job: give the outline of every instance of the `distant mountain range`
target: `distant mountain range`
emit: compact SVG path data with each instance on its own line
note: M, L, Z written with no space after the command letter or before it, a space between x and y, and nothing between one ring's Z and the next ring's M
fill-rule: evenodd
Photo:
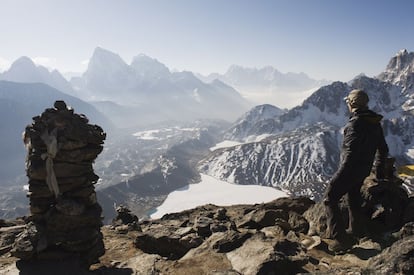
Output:
M294 72L282 73L272 66L268 66L261 68L249 68L236 65L232 65L225 74L220 74L214 73L207 76L198 75L203 81L210 81L217 79L237 89L245 97L258 105L266 103L274 105L281 108L291 108L298 105L314 91L322 86L329 84L332 81L324 80L314 80L304 73L292 73Z
M234 65L223 75L213 74L206 77L188 72L172 72L163 64L157 60L142 54L137 55L129 65L117 54L102 48L98 47L94 51L87 69L81 76L73 77L68 81L56 70L50 71L42 66L37 66L28 57L21 57L13 63L9 70L0 75L0 80L27 83L44 83L63 92L89 102L99 110L104 113L120 127L128 127L160 122L168 119L187 120L210 118L234 121L250 108L259 103L270 103L284 108L296 106L314 90L329 82L325 80L313 80L303 73L282 73L270 66L260 69L246 68Z
M120 128L147 125L167 120L191 121L197 119L209 118L234 120L254 105L245 99L233 88L218 80L208 83L204 83L190 72L171 72L166 66L155 59L141 54L135 57L130 65L124 62L119 55L98 47L94 52L90 60L87 71L79 77L73 77L69 83L57 70L51 72L43 66L37 66L27 57L20 58L13 63L9 70L0 75L0 80L4 80L22 83L44 83L63 92L89 102L110 119Z
M351 89L362 88L367 92L370 98L370 108L384 116L383 125L386 138L390 148L390 154L397 158L397 165L406 165L414 162L413 150L414 146L414 100L414 54L403 50L391 59L385 71L375 78L360 76L348 83L336 82L321 88L305 100L303 104L283 113L277 113L272 117L264 117L258 120L259 113L265 106L255 108L249 112L247 117L252 117L251 121L241 120L234 124L225 135L226 138L248 143L224 149L215 150L200 166L201 171L217 178L231 182L242 184L255 184L273 186L288 191L294 195L307 195L319 199L325 188L326 183L338 167L339 159L339 152L342 139L341 129L347 121L348 112L343 99Z
M144 55L136 56L130 65L126 63L116 54L101 48L96 48L91 59L87 70L81 77L73 78L71 82L78 96L89 100L93 100L96 107L108 114L114 119L117 125L124 126L141 125L171 119L186 121L207 118L234 120L253 105L246 100L233 88L217 80L210 83L203 82L190 72L171 72L165 65L154 59ZM119 106L128 111L123 116L119 115Z

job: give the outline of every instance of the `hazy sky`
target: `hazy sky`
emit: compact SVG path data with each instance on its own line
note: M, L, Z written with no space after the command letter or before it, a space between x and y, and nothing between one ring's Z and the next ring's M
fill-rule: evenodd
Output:
M401 49L414 50L414 1L410 0L231 0L111 0L0 0L0 70L6 69L13 61L22 56L29 56L38 63L63 72L71 71L82 72L87 69L87 62L97 45L118 54L129 64L133 56L143 53L159 60L171 69L188 70L205 74L216 72L223 73L233 64L251 67L273 66L282 72L304 72L314 78L347 81L362 72L372 77L384 70L390 58Z

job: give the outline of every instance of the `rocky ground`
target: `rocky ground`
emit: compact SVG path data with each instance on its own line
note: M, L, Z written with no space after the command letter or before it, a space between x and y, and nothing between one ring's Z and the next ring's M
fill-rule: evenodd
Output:
M256 274L414 274L414 224L412 220L407 222L399 229L359 239L351 249L337 256L326 248L330 240L323 238L324 231L322 206L306 198L281 198L266 204L248 205L239 205L224 207L205 205L194 209L167 215L158 220L138 221L129 213L125 212L113 224L102 228L106 252L100 259L100 263L91 266L88 271L80 269L75 257L53 261L40 259L30 262L25 262L9 256L14 238L24 227L23 220L4 221L1 228L0 274L173 274L213 274L217 275ZM413 197L405 209L412 213Z

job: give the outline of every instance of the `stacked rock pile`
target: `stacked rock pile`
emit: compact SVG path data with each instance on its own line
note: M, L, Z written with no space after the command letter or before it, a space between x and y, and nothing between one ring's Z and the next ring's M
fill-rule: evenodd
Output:
M140 231L141 229L138 222L139 221L137 216L132 213L128 208L122 205L119 205L116 209L117 215L112 221L112 229L116 230L119 233L126 233L129 231Z
M26 163L26 170L29 181L30 216L26 228L16 240L12 251L13 255L22 259L37 259L60 255L64 256L75 255L79 257L83 264L88 265L98 262L98 258L105 253L102 234L100 230L102 223L102 208L97 202L94 184L100 179L93 171L93 162L103 149L103 142L106 136L101 127L89 124L86 116L77 114L62 101L56 101L53 108L46 109L40 116L34 117L31 125L27 126L23 137L28 151Z

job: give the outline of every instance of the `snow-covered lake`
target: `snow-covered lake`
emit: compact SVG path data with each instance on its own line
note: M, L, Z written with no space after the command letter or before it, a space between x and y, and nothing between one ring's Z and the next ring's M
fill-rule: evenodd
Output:
M255 185L238 185L229 183L201 173L201 182L197 184L191 184L176 190L169 194L167 198L162 205L157 208L155 212L149 216L154 219L160 218L165 214L179 212L209 203L220 206L226 206L238 204L252 204L269 202L280 197L285 197L289 196L285 192L277 190L273 188Z

